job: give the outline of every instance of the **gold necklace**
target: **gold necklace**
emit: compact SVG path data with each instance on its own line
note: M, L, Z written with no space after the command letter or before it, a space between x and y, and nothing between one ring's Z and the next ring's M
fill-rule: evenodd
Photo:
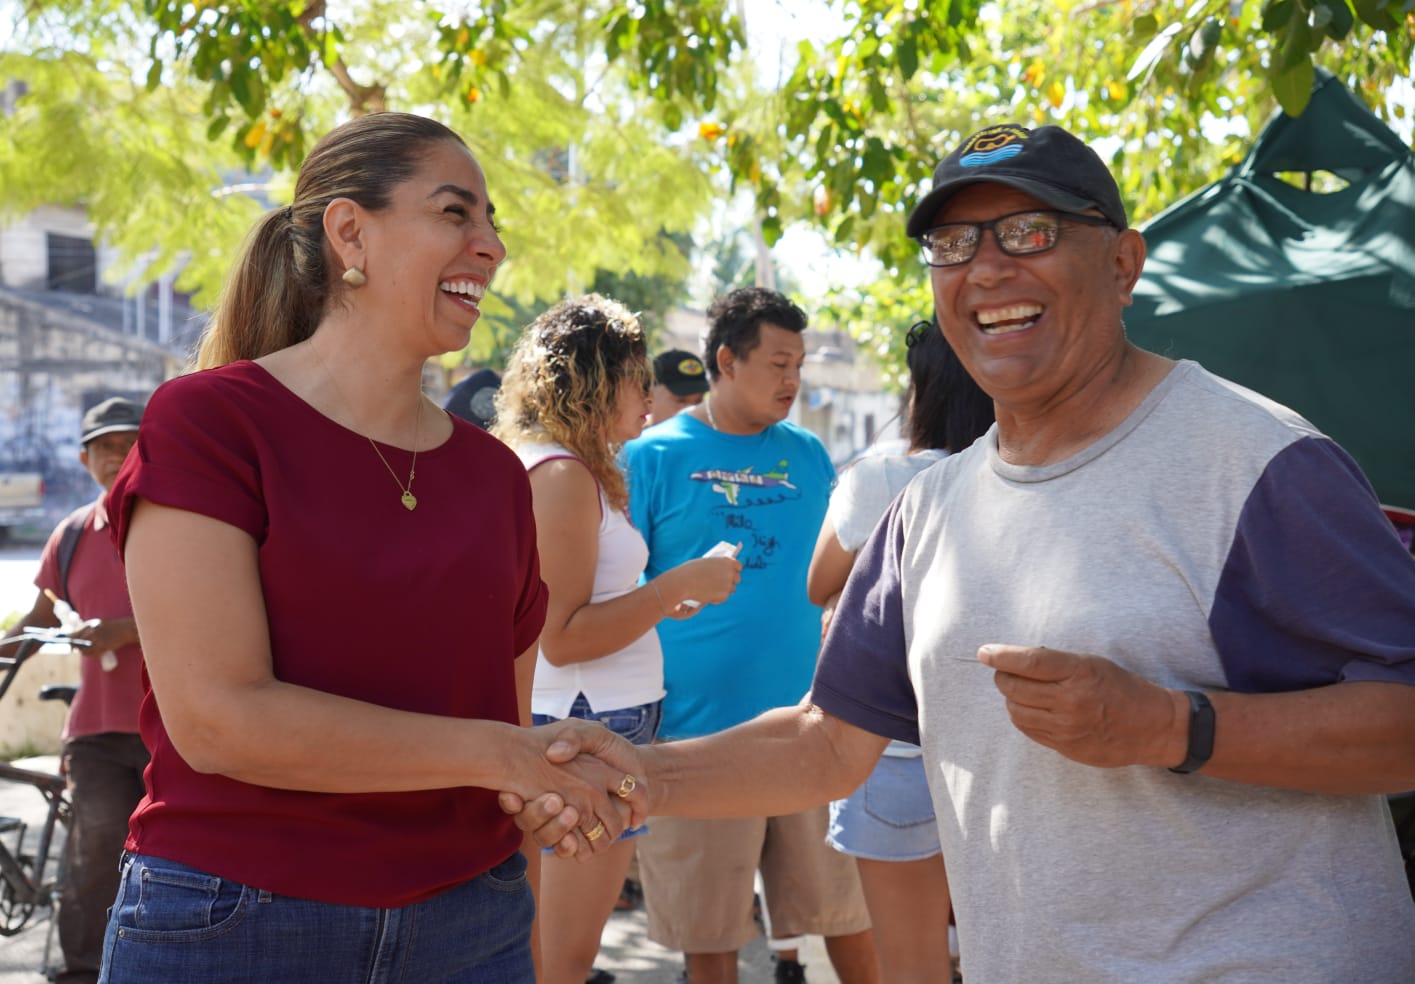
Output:
M421 399L420 395L415 422L415 433L410 470L407 483L403 483L371 437L364 435L377 456L401 490L401 503L409 511L413 511L417 505L417 499L411 490L415 478L416 460L420 441ZM333 374L329 370L321 354L312 339L309 344L314 351L322 369L334 387L347 412L350 404Z
M720 431L715 421L711 406L711 397L704 401L704 407L710 427L715 431Z

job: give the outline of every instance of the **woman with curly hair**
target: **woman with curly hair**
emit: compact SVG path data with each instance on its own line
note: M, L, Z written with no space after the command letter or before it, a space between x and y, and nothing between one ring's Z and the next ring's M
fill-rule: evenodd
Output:
M618 302L593 294L561 302L527 327L511 358L498 395L494 434L516 450L530 475L542 577L550 592L532 692L532 711L537 724L571 717L596 720L635 743L651 743L657 732L663 689L662 655L655 627L662 618L689 618L704 604L724 601L737 586L741 564L726 557L693 559L640 585L648 554L644 539L628 520L626 480L616 463L617 448L640 434L648 414L651 377L644 336L636 317ZM541 870L540 917L543 983L584 984L590 974L603 928L622 887L638 829L628 831L603 859L589 866L547 855Z

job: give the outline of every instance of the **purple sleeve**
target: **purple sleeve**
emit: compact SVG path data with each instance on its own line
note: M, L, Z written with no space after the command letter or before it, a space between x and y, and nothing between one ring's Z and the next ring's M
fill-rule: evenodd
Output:
M1415 562L1404 549L1356 463L1338 445L1324 438L1305 438L1276 455L1248 496L1216 591L1209 622L1231 688L1241 692L1283 692L1349 681L1385 681L1415 684Z
M902 532L896 499L860 551L837 607L820 655L812 689L812 702L831 714L874 734L919 744L917 702L908 673L901 591L900 563Z

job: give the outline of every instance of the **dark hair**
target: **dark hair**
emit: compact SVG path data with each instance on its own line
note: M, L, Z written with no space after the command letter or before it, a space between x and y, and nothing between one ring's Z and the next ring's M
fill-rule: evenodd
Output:
M906 361L910 374L910 406L907 425L907 434L911 450L941 448L951 452L958 452L968 447L991 426L995 418L994 401L975 383L933 320L927 329L910 335L916 340L907 348Z
M490 432L511 446L549 440L561 445L581 459L599 483L611 505L618 510L627 507L627 489L604 431L615 415L620 386L633 385L647 395L652 378L643 331L636 316L620 303L594 293L559 303L535 319L525 330L511 355L496 397L496 422Z
M249 235L198 348L197 368L209 368L242 359L255 359L309 338L319 323L329 303L343 287L339 271L332 270L323 224L325 208L336 198L349 198L370 212L388 208L394 188L413 177L434 145L449 141L466 146L456 133L435 120L404 113L377 113L351 120L326 134L301 164L291 205L265 213Z
M716 380L720 374L717 359L717 348L725 346L739 359L743 358L760 344L760 326L765 322L798 334L806 329L807 319L803 310L779 292L763 288L751 287L737 289L715 300L708 309L709 329L704 345L703 362L711 379Z

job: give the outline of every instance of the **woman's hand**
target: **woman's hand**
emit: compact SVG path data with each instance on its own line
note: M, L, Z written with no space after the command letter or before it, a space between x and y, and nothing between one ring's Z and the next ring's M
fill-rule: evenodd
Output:
M626 828L642 823L647 815L635 812L635 802L642 804L642 797L631 800L625 777L631 770L619 767L622 762L637 767L638 759L615 748L618 743L631 750L632 746L596 722L568 719L543 726L521 730L527 737L527 756L519 756L511 774L515 777L502 793L502 808L511 814L519 811L522 803L556 803L555 840L564 840L565 847L556 851L564 856L586 857L608 849ZM595 754L601 750L615 763L609 764ZM580 749L595 751L589 754L580 754ZM542 841L542 846L549 846L553 841Z
M731 557L705 557L688 561L669 570L654 580L653 584L658 588L667 617L681 620L691 617L701 610L702 605L720 603L732 595L740 581L741 561ZM697 606L684 604L689 600L699 602Z
M615 809L628 817L627 826L639 826L648 819L648 790L641 750L603 727L583 721L565 721L537 730L560 729L544 752L548 761L568 772L600 780L605 797L613 800ZM595 830L578 807L554 790L532 797L508 790L501 793L499 799L502 810L514 816L518 828L531 835L541 847L553 847L559 857L584 860L609 847L618 835L609 836L608 825L604 836L589 839L585 832ZM565 724L577 725L570 728L558 728Z

